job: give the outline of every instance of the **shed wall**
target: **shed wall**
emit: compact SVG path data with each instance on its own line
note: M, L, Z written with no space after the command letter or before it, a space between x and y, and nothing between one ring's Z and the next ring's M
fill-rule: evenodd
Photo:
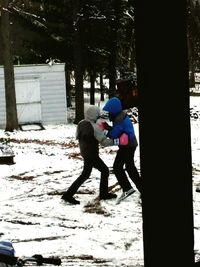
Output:
M6 123L6 114L5 109L6 111L5 100L5 95L4 84L4 80L0 78L0 128L4 128ZM1 72L0 74L1 76Z
M28 81L37 79L39 81L40 91L40 101L37 102L41 105L41 115L36 122L40 122L44 125L51 124L65 124L67 121L67 109L66 96L65 73L65 64L55 64L51 66L47 65L26 65L14 66L15 77L15 81L18 86L16 86L16 97L19 93L17 89L21 81L25 82L27 79L27 84L28 86ZM5 91L3 69L3 67L0 67L0 126L1 128L5 127L6 121ZM27 115L31 118L28 119L26 113L26 117L27 123L32 121L31 114ZM27 100L27 103L23 103L27 106L28 105L34 105ZM24 123L24 121L20 121L18 117L19 123ZM30 108L26 110L31 110Z

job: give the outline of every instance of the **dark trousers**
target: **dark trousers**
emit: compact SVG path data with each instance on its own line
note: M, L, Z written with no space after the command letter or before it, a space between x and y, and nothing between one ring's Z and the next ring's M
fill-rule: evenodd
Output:
M90 176L93 167L100 171L101 175L100 180L100 185L99 189L100 193L100 197L107 195L108 191L108 182L109 170L107 166L100 157L95 157L91 158L84 158L84 163L83 170L80 176L74 181L66 192L68 195L72 196L76 193L78 189Z
M140 194L142 189L141 178L137 169L134 162L135 147L127 147L123 146L125 147L119 147L117 154L114 161L113 168L114 173L117 179L119 184L121 187L123 191L127 191L132 188L132 187L129 181L128 177L133 181L136 187L139 190ZM126 171L129 175L127 177ZM124 168L125 165L125 170Z

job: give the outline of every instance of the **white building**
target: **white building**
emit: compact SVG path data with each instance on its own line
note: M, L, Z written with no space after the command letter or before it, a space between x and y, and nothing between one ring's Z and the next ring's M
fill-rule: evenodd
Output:
M14 66L15 80L15 84L17 108L17 112L18 120L19 124L41 123L42 125L59 124L65 124L67 121L67 110L66 95L65 72L65 63L60 64L47 65L49 64L29 65L24 65ZM4 68L0 65L0 128L5 128L6 122L6 112L5 93L4 72Z

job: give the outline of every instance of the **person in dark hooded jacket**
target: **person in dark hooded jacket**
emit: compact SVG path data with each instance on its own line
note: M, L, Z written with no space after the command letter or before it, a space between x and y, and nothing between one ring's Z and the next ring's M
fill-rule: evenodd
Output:
M142 181L134 162L134 157L135 151L138 145L135 133L133 124L130 119L128 115L122 109L122 105L120 100L116 97L111 97L107 102L103 108L104 111L108 112L109 118L112 123L112 127L107 127L108 132L107 135L110 138L120 138L121 135L125 133L128 137L128 141L127 145L120 145L119 143L119 148L116 155L113 166L113 170L118 182L121 187L123 191L122 195L118 198L118 203L123 199L135 192L135 190L133 189L126 173L127 172L130 178L134 183L136 187L141 194L142 190ZM125 165L125 170L124 168Z
M117 139L114 140L109 138L105 135L103 130L98 126L97 121L100 116L100 108L94 105L90 105L86 110L85 114L85 118L78 123L76 131L76 138L79 142L80 152L84 162L83 170L81 174L63 194L61 198L67 202L74 204L80 204L80 201L73 197L79 188L90 176L93 167L99 170L101 174L99 193L99 200L106 199L110 199L118 197L116 194L110 193L108 191L108 184L109 170L107 166L99 156L99 144L105 147L114 145L121 140Z

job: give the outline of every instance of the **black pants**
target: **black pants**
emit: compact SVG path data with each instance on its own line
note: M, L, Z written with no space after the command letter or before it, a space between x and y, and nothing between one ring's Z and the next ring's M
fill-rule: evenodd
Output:
M118 182L121 187L123 191L127 191L132 188L132 187L128 179L128 177L133 181L137 189L138 189L140 193L142 189L141 178L137 169L134 162L135 147L129 147L125 146L123 147L119 147L116 157L114 161L113 170ZM129 175L127 177L126 171ZM125 170L124 168L125 165Z
M100 183L100 187L99 189L100 193L100 197L107 195L108 191L108 182L109 170L107 166L100 157L95 157L91 158L84 158L84 165L83 170L81 174L72 184L66 192L68 195L72 196L76 193L78 189L90 176L93 167L97 169L101 172Z

